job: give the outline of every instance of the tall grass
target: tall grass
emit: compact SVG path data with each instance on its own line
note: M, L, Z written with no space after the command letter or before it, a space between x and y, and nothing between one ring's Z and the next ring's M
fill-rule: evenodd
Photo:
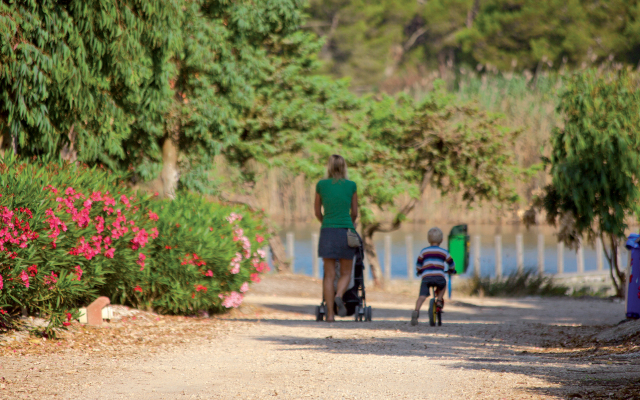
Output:
M535 274L533 270L526 270L522 272L512 272L506 279L502 279L487 277L473 277L468 287L468 291L470 295L481 295L493 297L512 297L535 296L565 296L570 288L556 284L551 277L546 277Z

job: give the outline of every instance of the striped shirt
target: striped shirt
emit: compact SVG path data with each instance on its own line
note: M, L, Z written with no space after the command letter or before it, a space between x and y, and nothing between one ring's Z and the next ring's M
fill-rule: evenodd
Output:
M455 267L453 259L447 250L437 246L430 246L421 250L420 254L417 260L416 269L417 276L424 278L426 277L439 276L446 277L446 273L449 271L455 272Z

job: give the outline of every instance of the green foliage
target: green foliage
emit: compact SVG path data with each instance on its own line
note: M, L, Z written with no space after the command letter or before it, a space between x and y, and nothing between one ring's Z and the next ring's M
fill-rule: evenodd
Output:
M541 276L528 269L522 272L513 272L505 279L498 279L487 277L478 277L474 276L471 280L468 289L470 295L483 295L493 297L513 297L536 296L565 296L570 288L564 286L558 285L553 281L553 278Z
M404 77L406 87L425 76L425 70L456 70L461 66L480 67L486 70L517 71L528 70L538 73L541 68L561 69L564 65L579 67L613 60L634 65L640 61L640 3L636 0L615 0L603 2L588 0L482 0L377 1L365 0L311 0L309 7L310 20L306 26L326 38L327 42L320 56L327 60L325 71L337 77L351 76L356 88L378 89L386 81L391 86L399 86Z
M512 152L514 132L501 127L498 116L480 111L471 105L455 105L454 98L437 89L418 104L406 94L395 97L383 96L378 100L372 97L362 100L360 109L344 114L343 124L325 145L315 148L316 164L321 166L329 155L336 152L341 153L348 160L350 176L358 185L363 225L376 226L383 222L374 218L373 207L396 213L393 224L401 222L408 211L404 205L398 203L398 196L405 193L416 199L429 182L444 191L461 192L468 202L487 200L514 201L515 197L510 181L515 171Z
M582 74L576 74L566 81L566 89L561 97L560 111L565 115L564 127L555 129L551 141L551 156L545 161L550 168L552 182L546 189L544 205L549 221L554 222L562 215L569 214L575 219L575 229L578 236L585 234L593 236L601 232L623 237L626 226L625 219L630 213L637 213L640 193L637 185L640 168L640 135L638 131L640 124L640 92L637 88L637 77L624 71L601 74L596 71L589 71ZM560 238L570 243L575 241L576 237Z
M166 2L133 0L129 1L43 1L21 0L0 2L0 133L4 138L3 148L11 138L15 138L17 153L25 155L38 154L56 157L61 149L71 138L81 160L87 162L97 161L114 166L114 161L125 157L121 142L131 135L131 125L135 120L136 109L143 96L141 89L145 80L151 75L151 63L145 61L145 32L149 32L151 17L161 9L168 9ZM161 25L155 24L154 29L162 29Z
M151 207L159 216L158 226L160 235L149 247L148 254L152 261L148 264L149 268L139 282L142 289L134 301L133 306L151 308L165 313L191 314L198 310L206 310L218 312L231 307L232 302L223 305L219 296L236 296L239 300L248 287L248 282L260 282L259 273L268 271L265 251L260 249L266 236L263 215L256 215L247 208L234 208L210 202L197 195L184 194L171 201L152 202ZM229 262L238 257L240 269L235 274ZM243 218L233 221L232 214ZM245 250L243 243L248 244Z
M146 95L159 105L145 112L134 128L137 133L123 144L130 152L130 160L144 179L152 179L158 168L152 166L163 162L162 146L168 139L179 148L179 167L184 187L205 190L208 183L203 168L209 167L212 156L223 153L231 163L243 167L250 160L268 161L281 154L300 150L308 137L321 134L329 122L325 110L335 84L325 79L307 76L316 68L316 55L321 45L315 36L298 30L302 20L302 2L298 0L272 0L263 2L241 1L234 2L206 1L184 2L175 30L169 34L178 35L178 40L160 48L161 57L154 59L156 84Z
M624 296L625 274L621 268L616 249L621 238L625 237L626 219L631 215L638 215L640 195L638 186L640 167L640 136L638 128L640 121L640 91L638 87L638 77L623 70L618 72L606 72L590 71L572 76L566 83L566 89L561 97L560 110L565 117L564 127L555 129L551 141L551 156L544 161L550 168L551 181L539 202L547 214L547 221L552 224L561 223L559 239L572 246L581 241L583 236L592 241L598 236L603 240L605 255L610 264L611 276L618 296Z

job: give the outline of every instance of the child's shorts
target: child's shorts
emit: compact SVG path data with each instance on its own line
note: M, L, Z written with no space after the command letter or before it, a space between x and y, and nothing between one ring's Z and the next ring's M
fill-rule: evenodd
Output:
M446 286L446 279L441 276L429 276L423 278L420 288L420 296L425 296L430 297L430 292L429 287L434 286L440 290L444 289Z

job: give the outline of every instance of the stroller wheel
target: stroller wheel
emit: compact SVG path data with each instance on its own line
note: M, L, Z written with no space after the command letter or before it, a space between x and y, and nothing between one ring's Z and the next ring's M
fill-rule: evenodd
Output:
M365 311L365 321L370 322L372 321L372 311L371 306L367 306L364 311Z
M323 321L324 317L324 313L321 307L322 306L316 306L315 310L316 320L317 321Z
M361 316L360 314L361 308L360 306L356 306L354 315L355 319L355 322L357 322L361 321Z

